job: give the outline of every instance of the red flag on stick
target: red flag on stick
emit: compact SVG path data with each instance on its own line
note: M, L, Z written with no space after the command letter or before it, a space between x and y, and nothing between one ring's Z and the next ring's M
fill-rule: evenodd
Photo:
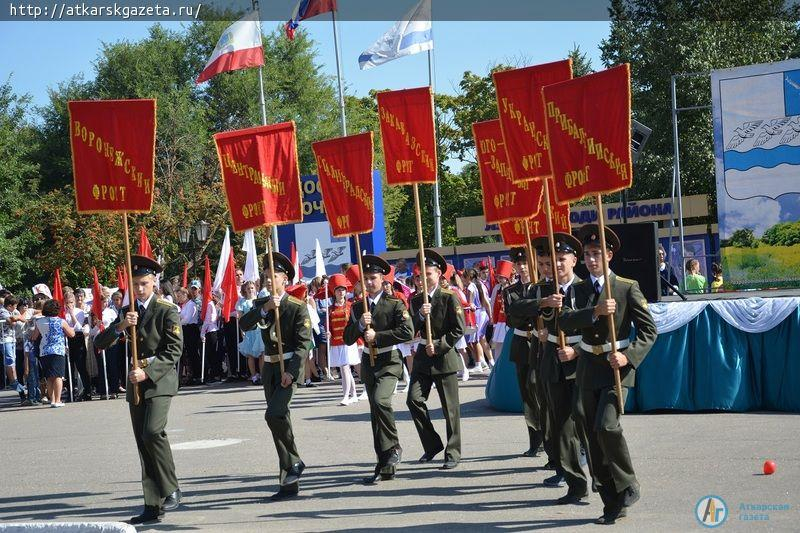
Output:
M151 246L144 227L143 225L140 229L140 236L138 248L138 255L144 256L153 259L153 254Z
M118 266L116 270L117 276L117 281L118 289L123 295L127 292L128 286L127 273L125 267Z
M297 251L294 242L292 242L290 248L290 259L295 270L295 276L293 280L291 280L293 284L298 283L303 276L302 271L298 257Z
M373 168L373 142L372 131L361 134L336 138L313 143L312 148L316 158L321 193L333 237L341 237L371 232L374 226L374 210L372 174Z
M187 288L188 286L188 264L186 261L184 264L181 287Z
M508 161L499 120L491 120L473 124L472 127L478 159L485 219L487 223L495 223L518 219L529 218L537 215L543 194L543 182L513 181Z
M435 183L437 174L437 158L433 112L433 98L430 86L411 89L381 92L377 94L378 111L385 162L386 178L389 185L406 185L416 183Z
M60 305L61 309L59 315L61 318L65 318L64 299L63 291L60 273L60 268L56 268L54 276L53 291L52 290L53 299L57 301Z
M214 134L229 211L234 231L240 232L265 225L270 226L301 222L303 216L294 121Z
M552 180L546 180L551 191L551 215L553 226L553 231L570 234L572 230L570 220L570 213L569 204L559 205L554 203L553 186ZM513 221L503 222L499 224L504 244L509 247L516 246L525 246L525 229L523 220L511 220ZM542 206L535 217L527 219L530 234L532 238L547 236L547 232L546 209Z
M235 274L236 270L233 249L231 248L229 258L224 275L221 289L224 297L222 309L222 316L224 321L228 322L235 308L236 303L238 299L238 289Z
M92 293L92 302L91 311L100 327L101 331L103 329L102 316L103 309L102 300L102 290L99 281L97 272L95 267L92 267L93 280Z
M541 87L571 79L572 75L571 59L494 73L493 78L496 89L497 104L500 124L513 180L518 182L550 176L551 170L547 133L544 124L544 111L540 95Z
M630 91L630 72L628 63L606 70L542 88L542 96L546 112L546 124L551 147L549 152L555 184L555 191L558 203L577 201L588 195L613 193L632 186Z
M156 121L156 100L151 99L135 100L68 101L70 136L77 213L149 213L152 207L154 179Z
M212 285L210 269L210 262L207 254L205 257L205 270L202 291L201 316L201 320L204 320L207 310L208 304L211 300L211 295Z

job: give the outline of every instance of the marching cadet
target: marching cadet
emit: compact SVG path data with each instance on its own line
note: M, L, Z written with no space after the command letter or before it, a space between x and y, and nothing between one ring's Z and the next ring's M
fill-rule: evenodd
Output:
M513 329L514 334L511 340L510 353L510 360L515 364L517 379L523 403L523 410L529 438L529 447L522 455L528 457L536 457L543 441L543 437L539 420L539 407L533 388L533 384L529 378L531 370L529 362L534 324L533 314L527 314L525 309L518 305L514 305L517 300L530 300L530 295L533 287L530 281L530 275L526 258L526 250L522 247L516 247L509 250L510 257L515 266L519 279L503 291L504 304L507 326Z
M165 429L172 397L178 393L178 377L175 367L182 353L183 344L179 312L173 304L154 295L155 285L155 276L163 270L160 264L147 257L132 254L131 259L133 284L137 311L121 312L115 321L95 338L94 343L99 350L108 348L118 340L127 336L126 331L129 327L138 326L136 331L139 362L138 368L131 369L127 375L126 398L128 402L133 430L140 458L144 499L144 512L130 520L131 525L160 521L166 511L177 509L181 501L181 496L170 446ZM134 402L134 384L138 384L140 398L137 406Z
M640 489L619 420L618 399L614 386L613 369L619 369L622 384L623 404L627 394L627 388L634 385L636 368L641 364L656 339L656 328L646 301L636 281L610 274L609 281L613 298L607 300L604 295L603 259L598 226L593 224L582 227L579 235L583 248L584 261L590 274L589 278L574 286L576 309L563 308L559 320L561 327L568 331L580 328L583 336L577 348L578 359L576 377L581 406L576 411L587 433L591 471L604 504L603 515L595 522L599 524L612 524L626 515L626 508L634 504L640 498ZM607 227L604 234L607 245L606 257L608 262L620 248L619 237ZM607 315L613 315L616 332L617 346L610 346ZM635 327L636 337L630 342L631 328Z
M546 384L551 436L556 464L556 474L544 480L546 486L561 486L562 478L568 486L568 493L557 500L557 504L576 504L588 496L586 476L581 466L581 442L573 413L577 399L574 385L577 361L575 347L581 339L580 331L566 331L560 328L556 310L563 307L569 309L575 309L575 286L583 281L572 272L582 251L580 241L571 235L564 233L553 233L557 264L556 273L559 289L556 293L552 282L542 287L540 308L547 330L547 339L541 357L541 376ZM544 254L539 256L539 262L546 266L551 264L549 238L541 237L535 241L536 250ZM565 347L560 348L562 337Z
M537 443L543 447L548 459L545 468L556 469L556 454L550 431L550 424L547 403L546 383L541 374L541 363L543 347L546 340L546 330L538 329L540 325L544 327L540 317L541 311L540 306L543 289L552 283L551 276L552 272L548 261L540 261L545 254L537 251L537 266L540 276L539 282L528 287L524 294L513 299L508 307L508 312L521 320L526 320L531 323L533 341L530 342L527 367L526 386L531 399L533 421L537 432ZM559 474L558 482L551 478L555 486L561 486L562 481ZM531 454L525 454L534 457L538 454L538 445Z
M265 359L261 373L267 406L265 419L273 437L279 460L279 491L270 497L273 501L297 496L299 489L299 481L305 466L298 453L293 432L289 406L298 382L304 375L304 367L312 342L310 320L306 303L285 292L287 281L294 278L294 268L289 258L273 251L274 279L269 276L269 253L264 258L265 281L271 296L255 300L253 308L240 319L240 326L244 332L259 327L265 347ZM282 352L278 348L275 315L276 309L279 310ZM284 360L284 373L280 372L280 360Z
M424 275L427 281L429 304L423 304L424 295L421 291L412 298L411 305L415 328L422 338L415 355L407 403L425 452L420 459L420 463L431 462L440 451L445 450L443 469L452 469L457 467L461 457L460 424L460 409L457 372L461 369L461 359L455 348L457 341L463 336L465 327L463 310L456 296L451 290L440 288L438 280L447 266L445 259L433 250L425 249ZM431 388L435 383L446 422L447 446L443 446L441 439L432 424L426 404ZM425 316L430 316L432 343L427 345ZM422 264L421 257L417 254L417 264Z
M363 255L362 260L364 274L361 278L368 308L366 313L362 302L352 304L350 319L344 330L344 343L353 345L360 337L364 342L361 366L361 378L365 385L370 407L370 416L377 462L373 475L363 478L364 484L373 484L383 480L394 479L397 464L403 459L391 401L398 379L403 375L403 356L398 346L413 339L413 325L406 307L402 300L383 291L383 280L390 270L390 265L382 258L372 255ZM375 351L375 360L373 365L370 353L371 348Z

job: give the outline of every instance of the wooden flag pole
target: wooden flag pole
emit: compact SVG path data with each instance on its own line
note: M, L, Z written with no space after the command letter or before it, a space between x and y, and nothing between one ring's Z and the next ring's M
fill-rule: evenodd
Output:
M357 234L353 236L355 242L358 261L359 272L362 284L362 300L364 312L368 312L367 294L365 284L365 278L359 235ZM378 352L374 343L369 343L370 362L370 366L375 367L375 359ZM369 325L366 329L370 329Z
M526 219L525 221L526 247L528 259L528 265L530 273L530 279L533 285L538 284L538 266L536 256L534 253L531 241L530 229ZM539 339L539 330L544 328L542 316L537 316L537 329L535 337L541 342Z
M126 211L123 215L124 239L128 280L129 302L129 312L135 312L134 304L136 300L134 292L134 285L132 273L132 266L130 248L128 217ZM139 366L138 357L137 342L136 325L130 326L130 334L131 348L130 352L131 358L131 369L137 369ZM133 391L134 405L139 405L140 401L140 392L138 382L133 385ZM106 389L107 396L110 392Z
M553 229L551 208L548 179L553 178L544 178L544 194L546 213L546 221L551 259L554 294L558 294L560 286L558 281L557 258L555 247L554 233ZM566 344L563 332L558 326L558 315L560 308L554 311L554 322L556 326L557 334L560 348L564 349Z
M595 197L599 228L602 257L604 281L604 291L606 295L606 299L613 299L610 282L610 271L607 258L606 251L605 225L601 195L598 193ZM622 394L622 389L619 369L613 369L615 390L618 400L618 406L620 414L624 414L624 400ZM608 324L611 347L611 352L617 351L617 338L616 334L614 316L608 314Z
M278 348L278 353L280 368L281 377L285 372L283 356L283 349L282 334L280 324L280 315L279 304L275 311L275 326ZM276 286L272 244L271 239L267 238L267 249L269 265L269 271L272 288L271 295L273 298L276 294ZM271 234L273 228L269 226L269 233Z
M418 184L414 182L413 189L414 203L418 238L419 250L421 265L419 265L420 274L423 291L423 303L427 305L429 302L427 281L425 271L425 262L423 238L419 197L418 190ZM425 315L426 339L428 345L433 344L432 338L430 314Z

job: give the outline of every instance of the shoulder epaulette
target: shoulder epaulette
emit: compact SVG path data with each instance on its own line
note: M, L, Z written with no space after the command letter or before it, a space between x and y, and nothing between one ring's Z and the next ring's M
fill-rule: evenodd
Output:
M446 288L440 288L441 292L445 294L449 294L452 295L456 294L451 290Z
M384 296L387 300L388 301L397 302L401 302L402 304L402 300L393 295L384 294Z
M168 306L174 306L175 304L165 299L161 298L157 298L156 301L159 305L160 304Z
M305 305L305 302L291 295L287 295L287 300L297 305Z
M622 283L632 284L636 283L636 281L631 279L622 277L620 276L616 276L616 280L619 281L624 282Z

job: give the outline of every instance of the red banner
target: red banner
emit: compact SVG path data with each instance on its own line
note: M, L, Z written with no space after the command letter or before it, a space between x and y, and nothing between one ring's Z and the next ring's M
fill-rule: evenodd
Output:
M631 139L631 110L630 71L628 63L607 70L543 88L542 95L546 113L546 123L551 146L550 155L554 178L557 201L563 203L578 200L590 194L611 193L630 187L632 182Z
M151 211L153 198L156 126L156 101L152 99L136 100L68 101L70 137L75 195L78 213L118 212L147 213Z
M214 135L229 210L234 231L241 232L255 227L280 225L302 221L302 205L296 142L295 125L294 121L220 133Z
M572 64L570 59L545 64L493 73L493 78L496 90L498 111L512 176L515 181L526 181L550 176L552 172L549 157L549 143L545 126L545 118L540 95L543 86L572 79Z
M430 86L419 88L377 93L378 110L387 181L389 185L404 185L416 183L435 183L437 172L437 160L433 108L433 99Z
M510 167L508 163L499 120L491 120L473 124L472 128L478 159L483 200L484 216L487 223L497 223L515 219L529 218L537 214L543 193L543 186L541 182L514 182L511 177Z
M504 222L499 224L503 241L506 246L520 246L525 245L525 227L522 219ZM571 234L570 211L569 204L560 205L553 203L551 206L551 216L554 233L564 233ZM535 238L547 235L547 227L546 210L543 204L537 212L537 216L527 219L531 238ZM551 202L555 199L553 192L553 184L552 180L546 180L550 189ZM544 199L540 200L543 203Z
M374 226L374 205L372 173L373 169L373 132L361 134L337 138L313 143L312 148L316 158L321 194L333 237L339 237L371 232Z

